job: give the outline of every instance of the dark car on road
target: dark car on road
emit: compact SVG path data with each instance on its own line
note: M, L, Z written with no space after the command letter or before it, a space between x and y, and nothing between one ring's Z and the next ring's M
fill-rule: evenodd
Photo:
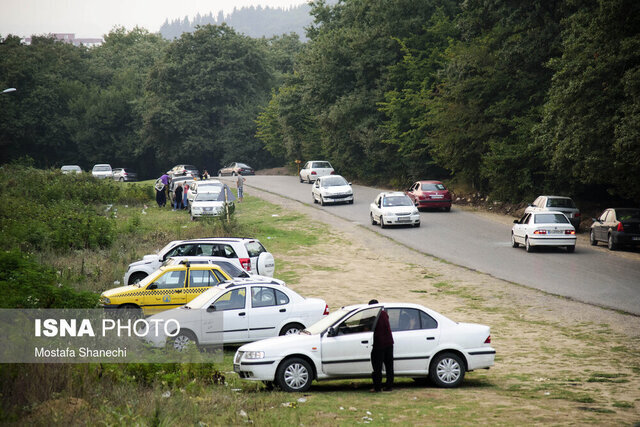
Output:
M413 202L416 207L420 210L427 209L442 209L449 212L451 208L451 194L442 182L433 180L416 181L406 192L406 193Z
M606 242L610 250L615 250L622 246L640 246L640 208L608 208L597 218L593 218L593 222L590 233L590 241L591 245L597 245L599 241Z
M241 175L255 175L254 169L247 165L243 163L238 163L234 162L222 168L218 172L218 176L230 175L234 176Z

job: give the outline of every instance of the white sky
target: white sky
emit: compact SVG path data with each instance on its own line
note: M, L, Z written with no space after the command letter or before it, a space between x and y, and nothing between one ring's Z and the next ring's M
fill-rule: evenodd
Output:
M307 0L101 0L0 0L0 36L11 34L23 37L53 33L75 33L77 37L101 37L116 26L122 26L130 30L137 25L153 32L157 32L166 19L171 20L187 16L191 18L198 13L205 15L212 11L215 17L220 9L226 14L231 12L234 7L257 5L286 8L306 3Z

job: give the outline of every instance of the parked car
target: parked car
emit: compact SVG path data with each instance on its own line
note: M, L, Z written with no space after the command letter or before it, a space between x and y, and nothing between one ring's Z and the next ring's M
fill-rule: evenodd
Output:
M131 263L123 279L123 283L128 284L136 283L157 270L168 258L179 256L219 256L239 264L246 272L272 277L275 269L275 263L273 257L258 240L245 238L202 238L190 240L177 240L171 242L154 254L145 255L142 260Z
M581 220L581 213L571 198L562 196L540 196L533 201L525 210L525 213L553 211L559 211L565 214L577 231Z
M95 166L94 164L92 171L92 175L96 178L100 179L111 178L113 177L113 172L111 166L108 164L96 164Z
M172 257L163 262L162 266L175 265L188 262L192 265L197 264L214 264L221 268L231 277L234 282L239 283L248 280L259 280L282 286L287 286L284 281L267 276L263 276L255 274L250 274L242 268L238 259L231 259L219 256L204 256L184 256Z
M129 168L114 168L113 171L113 180L123 182L126 181L137 181L137 173Z
M201 346L217 344L229 344L249 342L275 336L295 334L318 321L329 314L328 306L324 300L313 298L304 298L291 289L266 282L255 281L243 283L233 283L210 289L204 292L183 307L153 316L148 320L152 325L156 319L160 321L172 319L179 323L179 331L175 337L168 337L164 332L163 327L149 330L147 341L158 347L165 347L169 342L177 350L182 350L191 343ZM177 331L169 331L172 336Z
M404 192L382 192L376 196L374 202L370 204L370 219L372 225L380 224L381 228L391 225L412 225L415 227L420 227L420 215L412 200Z
M566 247L567 251L571 253L575 251L576 239L575 229L565 214L559 211L528 212L519 220L514 220L514 225L512 228L511 239L512 247L517 248L520 244L524 245L527 252L532 252L534 247L539 246Z
M234 176L241 175L255 175L254 169L247 165L243 163L238 163L234 162L222 168L218 172L218 176L230 175Z
M306 181L310 184L315 181L318 177L328 175L334 174L334 169L328 161L308 161L299 172L299 176L300 182Z
M349 183L341 175L326 175L316 179L312 188L312 196L314 203L319 203L324 206L327 203L338 203L345 202L353 205L354 199L353 192L350 181Z
M99 300L104 309L117 309L140 310L145 316L169 309L184 305L206 290L223 282L230 281L231 277L221 268L215 265L203 264L192 265L184 264L178 264L161 267L137 283L108 290L102 293Z
M199 172L198 168L193 165L181 164L175 166L166 173L172 177L182 176L189 175L192 177L199 177Z
M82 169L77 165L65 165L61 167L61 172L64 174L74 173L78 174L82 173Z
M414 203L418 210L427 209L442 209L445 211L450 211L452 202L450 193L442 182L433 180L416 181L406 192L409 197Z
M220 192L220 188L223 184L219 180L215 179L210 179L206 180L197 180L189 183L189 187L187 195L189 206L194 201L195 195L199 192L206 192L210 189L212 189L216 192Z
M597 219L593 217L593 222L590 232L590 243L595 246L600 241L606 242L610 250L615 250L622 246L640 246L640 209L636 208L608 208Z
M416 378L428 377L439 387L455 387L461 384L466 372L493 367L496 351L491 347L490 326L452 321L443 315L421 305L408 303L386 303L375 305L354 305L341 308L296 335L271 338L244 345L237 350L234 359L234 370L241 378L254 381L274 382L287 392L303 392L309 389L313 380L326 380L342 378L368 378L371 374L370 354L373 341L373 331L380 312L384 308L388 313L394 340L394 375Z
M227 208L231 214L235 209L235 203L234 205L235 196L225 184L217 188L219 191L215 192L213 188L209 188L207 192L199 192L189 206L191 220L193 221L200 218L207 217L225 216ZM227 195L225 201L225 191Z

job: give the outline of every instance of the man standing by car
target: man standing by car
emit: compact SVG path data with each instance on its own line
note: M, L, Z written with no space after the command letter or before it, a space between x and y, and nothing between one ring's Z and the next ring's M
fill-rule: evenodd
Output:
M373 384L374 388L370 390L371 392L392 391L394 379L393 354L393 346L394 342L390 326L388 314L383 308L380 313L375 327L373 341L371 356L371 361L373 369L372 376ZM386 386L382 389L382 367L384 363L386 374ZM378 304L378 300L372 299L368 304Z

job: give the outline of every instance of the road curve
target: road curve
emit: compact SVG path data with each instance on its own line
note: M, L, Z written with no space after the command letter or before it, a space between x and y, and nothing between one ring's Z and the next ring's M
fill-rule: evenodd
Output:
M526 253L522 247L515 249L510 246L510 226L492 221L479 215L454 208L449 212L421 212L421 228L382 228L370 224L369 217L369 205L381 190L376 188L354 185L355 204L315 206L342 218L352 221L423 253L509 281L579 301L640 315L640 262L593 249L589 246L578 246L575 253L569 254L564 249L544 248L532 253ZM296 176L246 176L247 191L252 187L264 190L312 205L311 185L300 183Z

